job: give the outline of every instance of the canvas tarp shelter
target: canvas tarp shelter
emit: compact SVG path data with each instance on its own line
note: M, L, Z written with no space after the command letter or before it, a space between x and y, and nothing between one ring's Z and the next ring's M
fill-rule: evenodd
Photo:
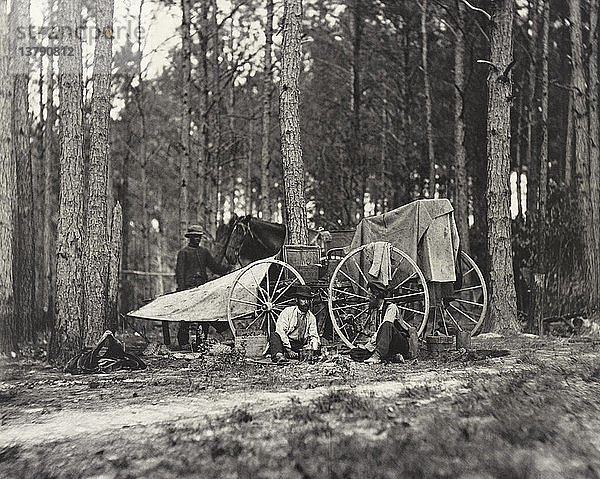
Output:
M364 218L359 224L351 244L350 250L371 242L386 241L409 255L418 265L428 281L445 282L452 282L456 280L455 263L458 255L459 241L458 233L454 219L452 206L448 199L433 199L431 200L418 200L401 207L380 215Z
M214 321L227 321L227 306L229 294L240 271L240 269L192 289L167 294L159 297L138 309L129 313L128 316L142 319L166 321L184 321L191 322ZM266 277L270 263L262 263L254 266L252 274L243 274L239 281L243 284L236 288L236 298L252 303L256 299L251 292L256 292L258 284ZM255 308L252 304L233 303L232 316L253 312ZM250 264L244 268L250 268Z

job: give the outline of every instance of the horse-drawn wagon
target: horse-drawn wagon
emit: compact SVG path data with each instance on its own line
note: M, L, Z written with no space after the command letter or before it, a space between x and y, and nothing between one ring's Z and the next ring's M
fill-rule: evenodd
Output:
M285 244L285 227L248 217L235 219L217 233L221 253L231 264L238 263L240 269L193 289L163 296L129 314L134 317L166 321L227 321L234 337L270 332L280 312L294 302L293 292L297 285L309 284L318 295L313 311L322 318L320 335L331 329L347 347L363 344L376 330L380 319L372 308L371 283L376 282L386 290L385 302L395 304L406 322L415 327L419 334L436 330L444 334L452 334L458 331L470 331L473 335L480 329L487 310L487 291L483 275L475 263L460 247L451 205L448 200L419 200L384 214L363 219L351 236L348 231L338 235L334 232L319 244L299 246ZM339 243L340 238L346 243L343 248Z

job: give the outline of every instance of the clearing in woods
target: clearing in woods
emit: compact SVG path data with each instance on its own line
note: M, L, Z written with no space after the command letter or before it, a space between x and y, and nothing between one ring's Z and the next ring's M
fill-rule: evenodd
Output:
M339 358L326 363L277 366L250 363L228 353L196 359L144 358L150 366L145 371L74 377L34 361L5 362L0 369L0 477L100 477L104 478L163 477L495 477L543 478L576 477L600 478L600 343L592 340L540 339L523 335L508 339L485 335L472 342L478 353L451 353L443 357L396 364L366 365ZM510 355L490 358L502 350L509 350Z

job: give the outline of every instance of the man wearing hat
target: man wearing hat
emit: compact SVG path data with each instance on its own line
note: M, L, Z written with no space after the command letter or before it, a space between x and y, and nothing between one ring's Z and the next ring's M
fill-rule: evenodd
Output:
M296 305L285 308L280 314L276 323L276 328L269 337L271 360L276 363L285 362L289 359L300 359L304 350L307 350L307 356L310 360L319 349L320 343L316 318L310 310L310 302L313 296L310 286L301 285L296 288L295 294L296 298Z
M176 272L177 291L181 291L193 288L208 282L207 267L215 274L224 274L229 271L229 267L218 264L214 259L208 250L199 244L204 233L202 226L198 225L190 225L185 237L189 239L189 244L180 250L177 255ZM179 326L178 335L177 335L179 346L184 347L189 346L189 323L182 321ZM202 326L206 336L208 329L208 324L203 323ZM170 338L165 334L165 343L170 344Z

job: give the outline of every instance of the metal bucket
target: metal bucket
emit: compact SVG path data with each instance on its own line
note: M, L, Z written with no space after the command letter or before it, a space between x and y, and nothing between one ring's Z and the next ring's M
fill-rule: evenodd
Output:
M470 331L458 331L456 334L456 349L459 350L464 348L465 350L471 349L471 335Z
M426 338L427 349L430 353L434 354L438 354L442 352L450 351L453 347L454 343L454 336L438 335L428 335Z

